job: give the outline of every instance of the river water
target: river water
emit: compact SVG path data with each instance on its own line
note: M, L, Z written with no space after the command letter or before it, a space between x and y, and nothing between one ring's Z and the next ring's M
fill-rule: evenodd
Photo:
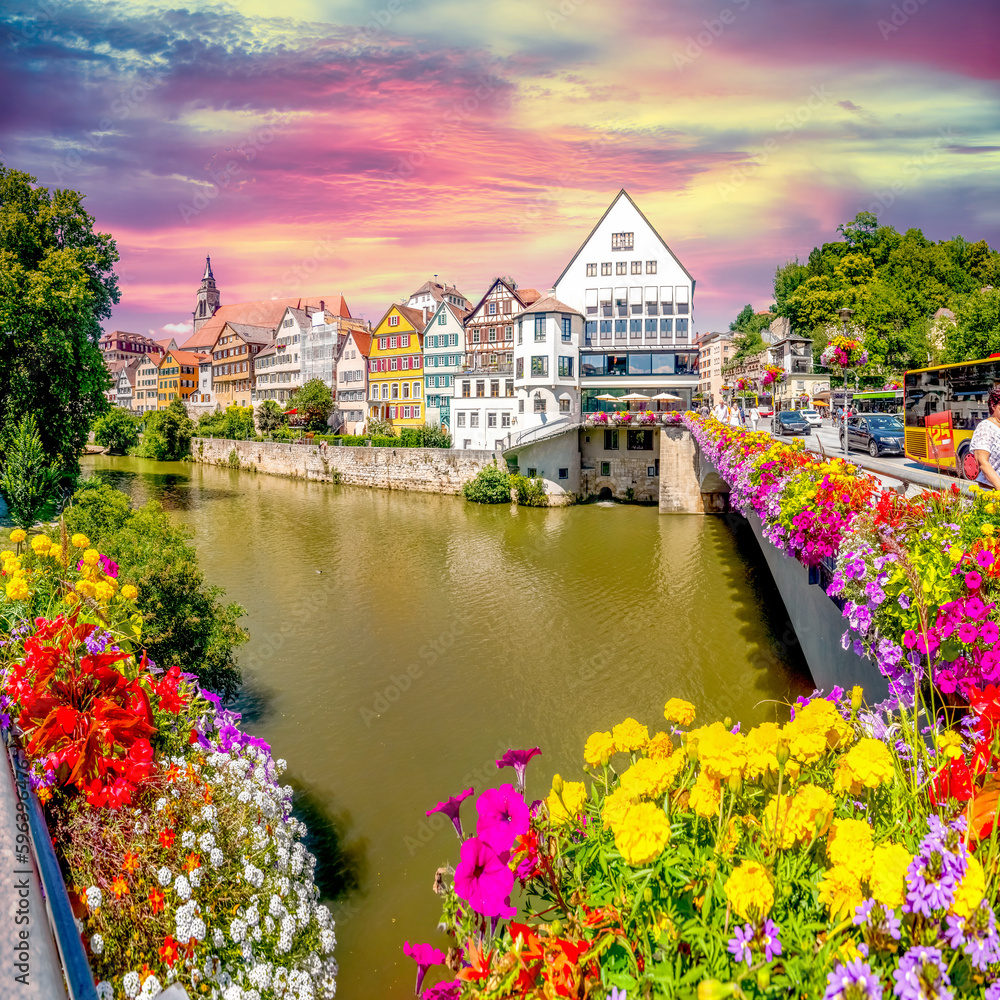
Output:
M655 732L663 725L662 704L673 695L695 702L704 721L728 716L747 725L775 716L774 699L785 701L812 688L791 627L750 530L736 519L659 515L655 508L600 504L552 510L471 505L460 498L317 484L198 465L99 456L85 459L85 467L142 502L154 497L192 531L206 578L246 608L251 640L242 652L244 722L288 762L300 810L315 834L321 881L338 919L339 996L345 1000L401 1000L412 995L415 965L401 953L403 940L447 943L434 929L440 912L431 888L436 867L457 860L458 842L451 827L424 817L428 807L465 787L499 783L494 761L507 747L540 746L543 754L529 765L528 795L542 798L554 772L579 779L584 739L633 715Z

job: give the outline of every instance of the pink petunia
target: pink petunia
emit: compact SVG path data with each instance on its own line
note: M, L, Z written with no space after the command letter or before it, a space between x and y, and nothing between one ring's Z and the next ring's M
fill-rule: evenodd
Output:
M969 590L976 590L982 585L982 577L978 572L974 571L966 572L965 579L965 584Z
M990 645L995 644L1000 636L1000 628L995 621L990 620L984 623L979 630L979 638L984 642Z
M420 995L423 980L427 971L431 966L444 964L445 956L443 952L425 943L419 943L412 946L407 940L404 944L404 954L413 959L417 965L417 974L415 994Z
M509 896L514 884L514 875L491 847L479 838L471 838L462 843L461 858L455 870L454 887L457 895L468 902L472 909L485 916L507 918L516 914L516 909L509 905Z
M526 833L531 823L527 805L511 784L504 784L498 789L488 789L478 799L476 805L478 816L476 836L486 843L499 854L510 850L516 838Z

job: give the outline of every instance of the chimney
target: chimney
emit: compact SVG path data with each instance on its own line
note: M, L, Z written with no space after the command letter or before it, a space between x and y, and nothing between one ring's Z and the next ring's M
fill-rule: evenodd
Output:
M319 308L321 312L325 312L325 302L323 299L319 299Z

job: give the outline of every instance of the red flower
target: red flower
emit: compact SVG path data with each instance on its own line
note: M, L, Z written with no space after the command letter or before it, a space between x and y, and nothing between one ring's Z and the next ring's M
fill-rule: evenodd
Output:
M161 831L159 835L160 842L164 848L169 848L173 846L175 839L175 831L169 828Z
M168 966L172 966L178 957L179 949L178 944L169 933L164 940L163 944L158 950L162 959Z
M127 852L123 861L123 869L125 872L130 874L135 872L139 865L139 856L131 852Z
M968 766L963 758L955 758L938 771L933 783L931 797L935 805L946 802L951 798L964 802L972 798L973 790L971 775Z
M127 881L123 876L119 875L111 883L110 887L116 898L120 898L124 895L129 893L129 887Z
M154 915L158 913L164 909L165 901L165 895L162 889L155 887L149 890L148 897Z
M185 858L184 867L186 871L191 872L196 868L200 867L200 854L191 851Z

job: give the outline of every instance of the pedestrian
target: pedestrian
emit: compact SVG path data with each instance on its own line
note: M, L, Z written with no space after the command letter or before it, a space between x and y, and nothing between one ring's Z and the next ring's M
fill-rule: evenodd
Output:
M749 418L753 431L756 432L758 428L758 424L761 416L758 406L754 403L749 413Z
M739 409L731 404L730 403L728 410L728 422L731 426L738 427L742 427L742 423Z
M719 421L724 423L728 423L728 414L726 404L721 399L716 405L713 416Z
M740 426L745 426L746 416L746 412L744 406L741 401L738 408L738 413Z
M979 466L979 472L975 481L982 487L993 490L1000 490L1000 383L995 383L988 393L987 403L988 417L977 425L972 438L971 447Z

